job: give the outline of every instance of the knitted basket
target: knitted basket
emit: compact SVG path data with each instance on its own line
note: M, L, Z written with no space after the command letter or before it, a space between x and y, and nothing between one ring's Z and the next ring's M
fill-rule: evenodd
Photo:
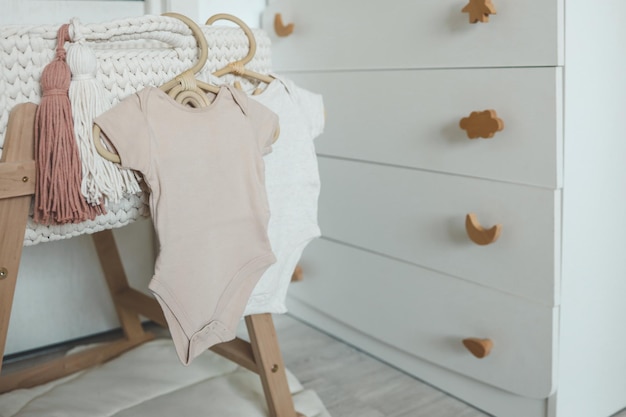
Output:
M97 78L103 83L107 100L113 105L126 97L147 86L159 86L192 66L196 60L198 53L196 43L189 28L181 21L170 16L147 16L117 20L101 24L81 24L74 18L71 23L70 34L73 42L83 39L94 51L98 60ZM58 26L5 26L0 28L0 156L10 111L17 103L28 102L39 103L41 94L39 80L42 70L53 58ZM32 245L123 226L149 213L144 195L130 195L119 203L107 205L107 214L98 216L95 220L74 224L51 226L35 224L30 217L23 245ZM239 28L219 26L201 26L209 46L209 58L198 79L208 80L210 73L244 57L248 51L248 41L244 33ZM271 72L270 40L265 31L254 29L254 33L257 43L257 54L245 68L262 73ZM245 89L252 88L249 81L241 80ZM224 82L233 81L226 75Z

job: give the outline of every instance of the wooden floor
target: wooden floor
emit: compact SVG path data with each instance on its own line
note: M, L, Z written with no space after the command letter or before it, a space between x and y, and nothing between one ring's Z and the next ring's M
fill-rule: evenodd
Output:
M306 388L315 390L323 402L332 417L484 417L489 415L476 409L345 344L289 316L275 316L275 323L286 366ZM10 361L6 370L13 371L41 359L41 355L34 355L25 360ZM57 356L63 354L64 348L57 348L43 356ZM612 417L626 417L625 409Z
M316 391L332 417L483 417L488 415L357 350L288 316L279 316L274 319L286 366L299 380L305 387Z

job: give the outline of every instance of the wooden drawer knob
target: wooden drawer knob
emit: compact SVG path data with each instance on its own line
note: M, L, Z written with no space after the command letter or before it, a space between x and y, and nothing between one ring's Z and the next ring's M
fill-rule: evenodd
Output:
M496 14L496 10L491 0L469 0L469 3L461 11L469 14L469 22L473 24L480 22L485 23L489 21L489 15Z
M466 231L469 238L475 243L479 245L488 245L495 242L499 237L503 226L498 224L488 229L483 228L478 221L475 213L469 213L466 217Z
M481 359L489 355L493 346L493 341L489 339L473 338L467 338L462 341L464 346L476 357Z
M275 33L280 37L286 37L293 33L294 28L294 24L290 23L286 25L283 22L281 13L275 13L274 24Z
M301 266L299 265L297 265L293 273L291 278L291 282L298 282L303 280L303 270Z
M502 131L504 128L504 121L498 117L495 110L487 110L483 111L474 111L469 116L461 119L459 126L466 131L467 135L470 139L483 138L493 138L496 132Z

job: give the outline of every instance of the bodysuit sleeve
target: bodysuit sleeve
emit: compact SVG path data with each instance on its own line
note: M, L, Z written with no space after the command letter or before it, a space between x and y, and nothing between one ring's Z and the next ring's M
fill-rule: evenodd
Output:
M255 130L258 145L263 155L270 153L272 144L278 132L279 123L277 115L262 104L250 99L247 104L247 113Z
M315 138L323 133L325 122L325 111L322 96L299 87L293 85L292 90L294 98L299 105L308 120L311 137Z
M145 112L145 108L148 95L146 89L141 92L131 95L95 119L95 123L100 127L107 140L114 146L117 153L120 157L122 166L139 171L145 174L150 166L151 151L150 142L150 130Z

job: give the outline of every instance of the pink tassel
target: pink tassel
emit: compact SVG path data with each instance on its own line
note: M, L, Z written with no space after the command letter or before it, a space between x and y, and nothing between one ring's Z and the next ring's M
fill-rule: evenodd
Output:
M71 107L68 94L71 77L70 69L65 60L66 52L64 48L65 41L69 41L68 24L61 26L57 34L56 58L44 68L41 76L42 98L36 114L35 127L35 156L37 167L37 178L35 198L34 221L45 224L60 224L81 222L88 219L93 220L95 216L104 212L104 206L90 206L81 195L81 163L75 138Z

